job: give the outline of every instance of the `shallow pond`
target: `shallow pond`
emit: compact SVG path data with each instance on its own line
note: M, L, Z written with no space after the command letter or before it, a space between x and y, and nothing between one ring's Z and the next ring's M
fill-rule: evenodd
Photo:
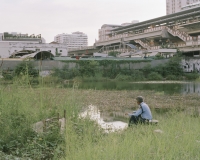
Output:
M200 94L200 82L191 82L171 81L155 81L153 82L80 82L75 84L69 83L71 84L66 84L65 87L72 87L74 86L79 88L80 89L87 89L106 90L153 90L159 92L163 92L166 94L191 94L195 93Z

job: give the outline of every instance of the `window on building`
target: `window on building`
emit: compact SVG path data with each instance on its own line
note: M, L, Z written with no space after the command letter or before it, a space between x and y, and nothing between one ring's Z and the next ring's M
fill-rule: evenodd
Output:
M62 50L59 51L62 52Z

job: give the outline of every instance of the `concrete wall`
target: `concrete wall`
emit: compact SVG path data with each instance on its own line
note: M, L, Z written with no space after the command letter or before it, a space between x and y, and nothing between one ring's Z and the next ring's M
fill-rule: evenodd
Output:
M196 58L191 58L183 59L182 61L182 65L185 72L192 72L196 70L198 72L200 72L200 57Z
M69 65L69 68L74 68L76 64L75 63L66 63L59 61L54 61L48 60L50 61L46 60L48 61L32 61L33 64L36 69L45 71L46 70L53 70L55 68L60 68L60 69L64 67L67 64ZM20 60L0 60L0 69L3 70L14 70L16 66L20 64L21 63L23 62Z
M57 68L62 69L67 64L70 69L76 67L76 63L71 62L67 63L59 61L47 60L45 61L32 61L35 68L42 71L49 71L55 69L53 68ZM124 64L124 63L120 65L120 68L125 69L140 69L148 65L151 65L151 67L155 67L161 64L164 64L168 62L170 60L168 59L164 59L160 60L155 60L147 62L128 63L128 62ZM192 72L196 69L199 73L200 71L200 56L199 58L195 58L183 59L182 61L182 65L184 69L185 72ZM21 60L13 59L0 59L0 69L3 70L14 70L16 66L22 62Z
M57 68L62 69L66 64L71 69L76 67L76 63L71 62L67 63L59 61L55 61L47 60L45 61L32 61L35 68L42 71L49 71L55 69L53 68ZM126 69L140 69L148 65L149 64L153 67L157 66L157 65L166 63L168 60L169 59L164 59L162 60L156 60L148 62L141 62L133 63L121 64L120 67ZM14 70L17 65L23 62L20 60L15 59L11 60L7 59L8 60L0 60L0 69L3 70Z

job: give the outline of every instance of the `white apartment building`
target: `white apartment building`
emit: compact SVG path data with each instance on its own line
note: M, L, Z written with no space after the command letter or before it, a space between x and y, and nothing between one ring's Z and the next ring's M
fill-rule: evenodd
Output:
M54 41L61 44L66 44L68 49L77 48L85 47L88 46L88 36L82 32L73 32L72 34L68 34L62 33L64 34L58 34L58 35L54 37Z
M183 10L181 9L188 5L195 3L200 2L200 0L166 0L166 12L167 16L169 14L175 13Z
M0 33L0 57L3 58L7 58L11 56L14 53L25 50L29 50L37 52L40 51L48 51L55 55L57 54L63 56L68 56L67 47L65 44L49 43L44 43L45 41L39 34L38 36L32 35L28 36L27 34L19 34L15 32L10 33L6 32L2 33Z
M197 7L200 7L200 0L198 2L187 5L182 7L181 9L182 11L186 10Z

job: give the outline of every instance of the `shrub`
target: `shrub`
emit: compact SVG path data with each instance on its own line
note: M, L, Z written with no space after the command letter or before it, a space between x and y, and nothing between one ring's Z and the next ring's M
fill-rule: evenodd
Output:
M80 69L79 68L80 74L82 77L86 76L88 77L93 76L94 78L95 74L95 73L97 69L97 68L99 65L100 64L96 61L79 61Z
M134 70L132 74L131 73L132 79L132 80L136 81L140 81L145 79L143 72L138 70Z
M66 65L61 69L55 68L52 74L52 76L57 77L61 79L73 79L75 77L80 75L80 74L79 70L75 68L71 69L68 69L70 68Z
M185 73L184 75L187 80L197 80L195 79L199 78L199 74L195 72L193 73Z
M155 72L151 72L148 76L148 80L162 80L163 78L161 75Z
M4 71L3 70L2 75L5 80L12 80L13 78L13 73L12 72Z
M169 75L165 78L168 80L178 80L179 78L177 76L173 75Z
M39 73L36 69L35 70L31 62L23 61L23 62L16 66L15 70L14 71L14 75L17 76L27 75L32 77L36 77L40 74Z
M181 58L177 57L172 57L174 58L171 58L167 64L166 64L164 68L166 72L166 75L170 75L181 76L183 75L183 68L181 66Z
M117 57L118 53L119 54L121 53L116 51L112 51L107 54L110 56Z
M145 77L147 77L150 72L152 72L153 69L150 64L148 64L142 69L141 70L144 74Z
M115 80L122 81L129 81L133 78L131 76L119 74L115 77Z

